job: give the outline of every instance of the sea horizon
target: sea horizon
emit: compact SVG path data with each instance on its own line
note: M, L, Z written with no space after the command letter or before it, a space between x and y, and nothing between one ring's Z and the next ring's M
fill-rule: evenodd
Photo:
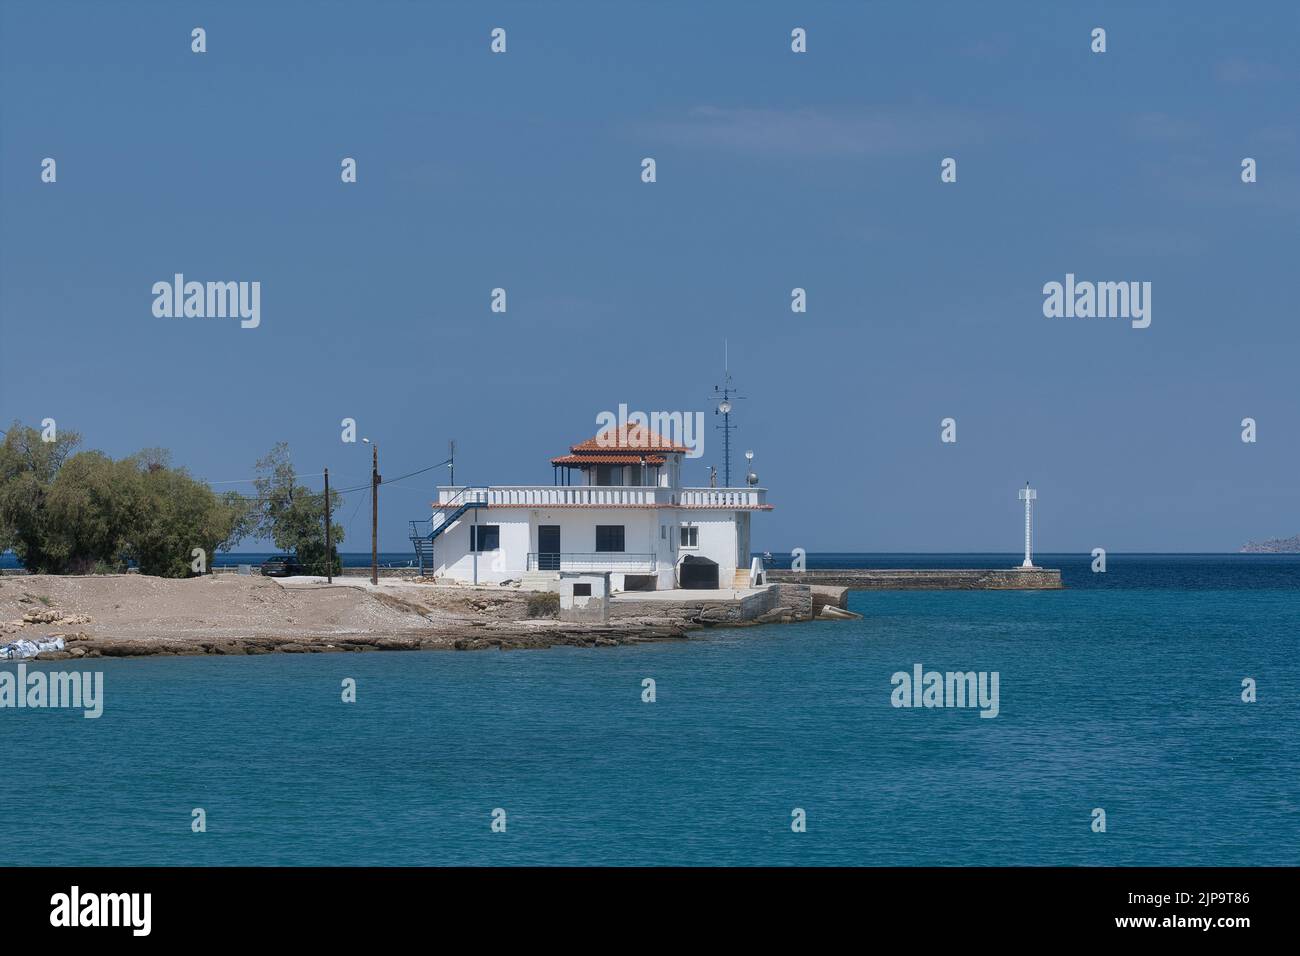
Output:
M1019 566L1023 557L1020 552L926 552L808 551L803 556L807 571L856 568L881 569L969 568L990 569ZM1225 558L1256 563L1259 567L1278 566L1288 558L1300 557L1294 552L1116 552L1108 552L1107 561L1112 563L1137 558L1163 558L1187 560ZM1115 579L1094 578L1091 571L1095 556L1088 552L1042 552L1035 555L1037 566L1061 570L1065 586L1079 586L1084 582L1097 584ZM247 566L253 569L282 551L248 551L244 552L218 552L210 563L213 569L227 570ZM387 570L417 569L417 559L409 552L380 552L377 567ZM372 564L371 552L338 552L341 564L344 569L370 568ZM754 551L750 557L763 559L767 569L788 569L793 559L789 552L772 552L770 561L764 551ZM22 565L11 551L0 554L0 571L21 570ZM1086 570L1088 578L1079 577Z

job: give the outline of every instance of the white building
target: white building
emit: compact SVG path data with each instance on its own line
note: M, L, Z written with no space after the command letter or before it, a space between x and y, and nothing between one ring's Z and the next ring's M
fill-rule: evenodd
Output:
M632 423L602 432L553 460L554 485L440 486L431 519L412 523L411 536L423 573L472 584L525 579L537 586L565 571L610 572L613 590L666 589L681 587L747 587L750 563L750 522L752 513L771 510L764 488L682 487L680 480L685 447L674 445L640 424Z

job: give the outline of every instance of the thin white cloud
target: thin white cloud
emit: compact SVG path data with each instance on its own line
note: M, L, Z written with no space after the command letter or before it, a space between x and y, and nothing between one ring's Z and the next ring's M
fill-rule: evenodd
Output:
M715 149L771 156L849 158L898 156L939 151L981 140L987 123L965 114L928 107L815 108L765 109L698 106L681 118L654 121L638 126L638 135L684 148Z
M1215 64L1215 75L1221 82L1232 85L1242 85L1277 82L1287 77L1287 71L1274 64L1238 57L1228 57Z
M1198 139L1203 134L1200 126L1192 121L1161 112L1148 112L1135 117L1132 123L1133 133L1140 140L1155 142L1176 142Z
M1015 37L1009 33L996 33L975 38L968 42L962 50L963 55L988 62L998 61L1007 57L1013 50L1015 46Z
M1300 142L1300 138L1295 127L1280 124L1276 124L1261 128L1253 134L1253 138L1261 144L1290 146Z
M1163 257L1202 257L1211 246L1205 237L1185 231L1145 228L1129 230L1110 229L1098 231L1093 237L1095 245L1102 251L1134 258Z

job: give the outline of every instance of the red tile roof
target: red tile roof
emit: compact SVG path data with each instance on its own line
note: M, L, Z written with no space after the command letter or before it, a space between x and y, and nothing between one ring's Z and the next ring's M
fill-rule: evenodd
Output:
M689 453L691 449L673 443L647 427L637 423L626 423L622 427L605 429L592 438L572 446L570 450L575 454L586 452L598 453L625 452L636 452L650 450L672 453Z
M550 462L554 465L611 464L639 464L643 459L646 464L656 466L664 464L666 460L662 455L648 454L630 451L613 453L591 454L573 454L552 458Z

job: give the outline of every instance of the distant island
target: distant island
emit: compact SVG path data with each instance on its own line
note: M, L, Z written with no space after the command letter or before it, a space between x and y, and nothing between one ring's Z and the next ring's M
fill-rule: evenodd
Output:
M1241 548L1239 553L1300 553L1300 534L1291 537L1282 539L1272 539L1261 542L1249 542Z

